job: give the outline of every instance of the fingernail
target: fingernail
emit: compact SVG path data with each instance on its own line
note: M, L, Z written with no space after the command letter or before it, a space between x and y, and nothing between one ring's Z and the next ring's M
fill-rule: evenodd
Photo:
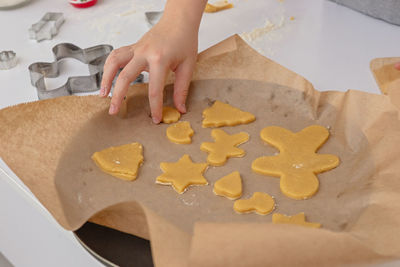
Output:
M153 123L158 124L162 121L158 118L154 117L152 117Z
M113 104L111 104L109 110L109 114L112 115L116 113L116 106Z
M102 87L100 89L100 96L104 96L105 94L105 89L106 88Z
M184 104L180 104L180 109L184 112L182 113L186 113L187 112L186 107L187 106L183 103Z

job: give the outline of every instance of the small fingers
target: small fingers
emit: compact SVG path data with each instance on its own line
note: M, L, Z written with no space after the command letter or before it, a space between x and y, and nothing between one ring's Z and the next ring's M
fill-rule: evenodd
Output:
M174 94L173 99L174 97L174 103L177 109L182 113L186 113L186 106L185 104L189 89L189 85L192 77L194 65L194 62L188 60L179 65L175 72Z
M400 62L399 62L394 65L397 70L400 70Z
M167 68L161 64L154 64L150 65L149 80L149 100L152 118L153 122L157 124L161 122L162 118L163 98L163 92L165 81L165 77L167 72Z
M112 86L112 83L119 69L125 67L132 58L134 54L132 46L126 46L115 50L113 50L107 58L104 67L101 84L100 96L104 97L109 94Z
M126 95L126 93L131 82L135 80L145 67L145 65L139 57L135 58L135 56L124 68L120 73L117 79L114 89L111 101L109 112L110 115L114 115L118 113L119 109L120 109L121 103Z

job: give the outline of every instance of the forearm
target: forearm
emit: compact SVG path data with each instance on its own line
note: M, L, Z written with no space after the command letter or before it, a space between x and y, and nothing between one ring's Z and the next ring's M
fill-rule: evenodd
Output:
M199 27L200 23L207 0L168 0L165 6L164 14L161 20L175 27L179 27L185 30L189 30L197 34Z

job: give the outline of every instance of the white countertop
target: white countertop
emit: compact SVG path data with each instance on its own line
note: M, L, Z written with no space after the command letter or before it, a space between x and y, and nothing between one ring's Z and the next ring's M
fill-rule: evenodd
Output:
M267 19L276 25L275 29L250 44L267 57L298 73L307 79L319 90L339 90L356 89L374 93L380 93L369 69L369 63L373 58L396 56L400 55L400 27L366 16L328 1L318 0L232 0L235 8L218 13L204 15L199 34L199 51L203 50L233 34L250 31L254 28L263 26ZM0 70L0 108L24 102L37 100L35 88L30 85L28 67L32 62L53 60L51 49L56 43L71 42L83 48L103 43L112 45L116 48L136 41L149 29L144 19L144 11L162 10L164 0L100 0L96 6L86 9L76 9L69 5L67 1L33 0L29 5L13 10L0 11L0 31L1 35L0 50L12 50L17 53L19 61L18 66L10 70ZM0 159L0 250L15 266L101 266L77 242L68 231L63 230L23 184ZM28 39L28 27L39 20L47 11L64 12L65 22L61 27L59 33L53 40L38 42ZM73 60L66 60L63 64L64 73L58 79L47 79L48 85L54 88L64 83L68 76L83 75L88 72L85 65Z

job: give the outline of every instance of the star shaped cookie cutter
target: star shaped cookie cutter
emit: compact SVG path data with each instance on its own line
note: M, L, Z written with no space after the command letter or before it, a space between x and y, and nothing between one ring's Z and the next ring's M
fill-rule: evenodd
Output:
M91 92L99 90L103 71L103 67L107 57L114 48L110 45L99 45L83 49L70 43L61 43L54 46L52 50L56 60L50 63L46 62L40 62L34 63L29 66L31 84L37 88L37 94L39 99L47 99L79 93ZM54 78L59 76L59 61L65 58L74 58L88 65L90 75L86 76L81 76L69 77L66 83L62 86L58 88L49 90L46 87L45 78ZM135 82L141 82L143 78L143 75L139 75Z
M39 42L43 40L51 40L54 36L58 34L59 29L63 23L64 22L64 18L63 13L49 12L47 12L40 20L40 21L32 25L29 29L29 35L30 39L33 39ZM49 24L50 26L48 27L45 25Z

